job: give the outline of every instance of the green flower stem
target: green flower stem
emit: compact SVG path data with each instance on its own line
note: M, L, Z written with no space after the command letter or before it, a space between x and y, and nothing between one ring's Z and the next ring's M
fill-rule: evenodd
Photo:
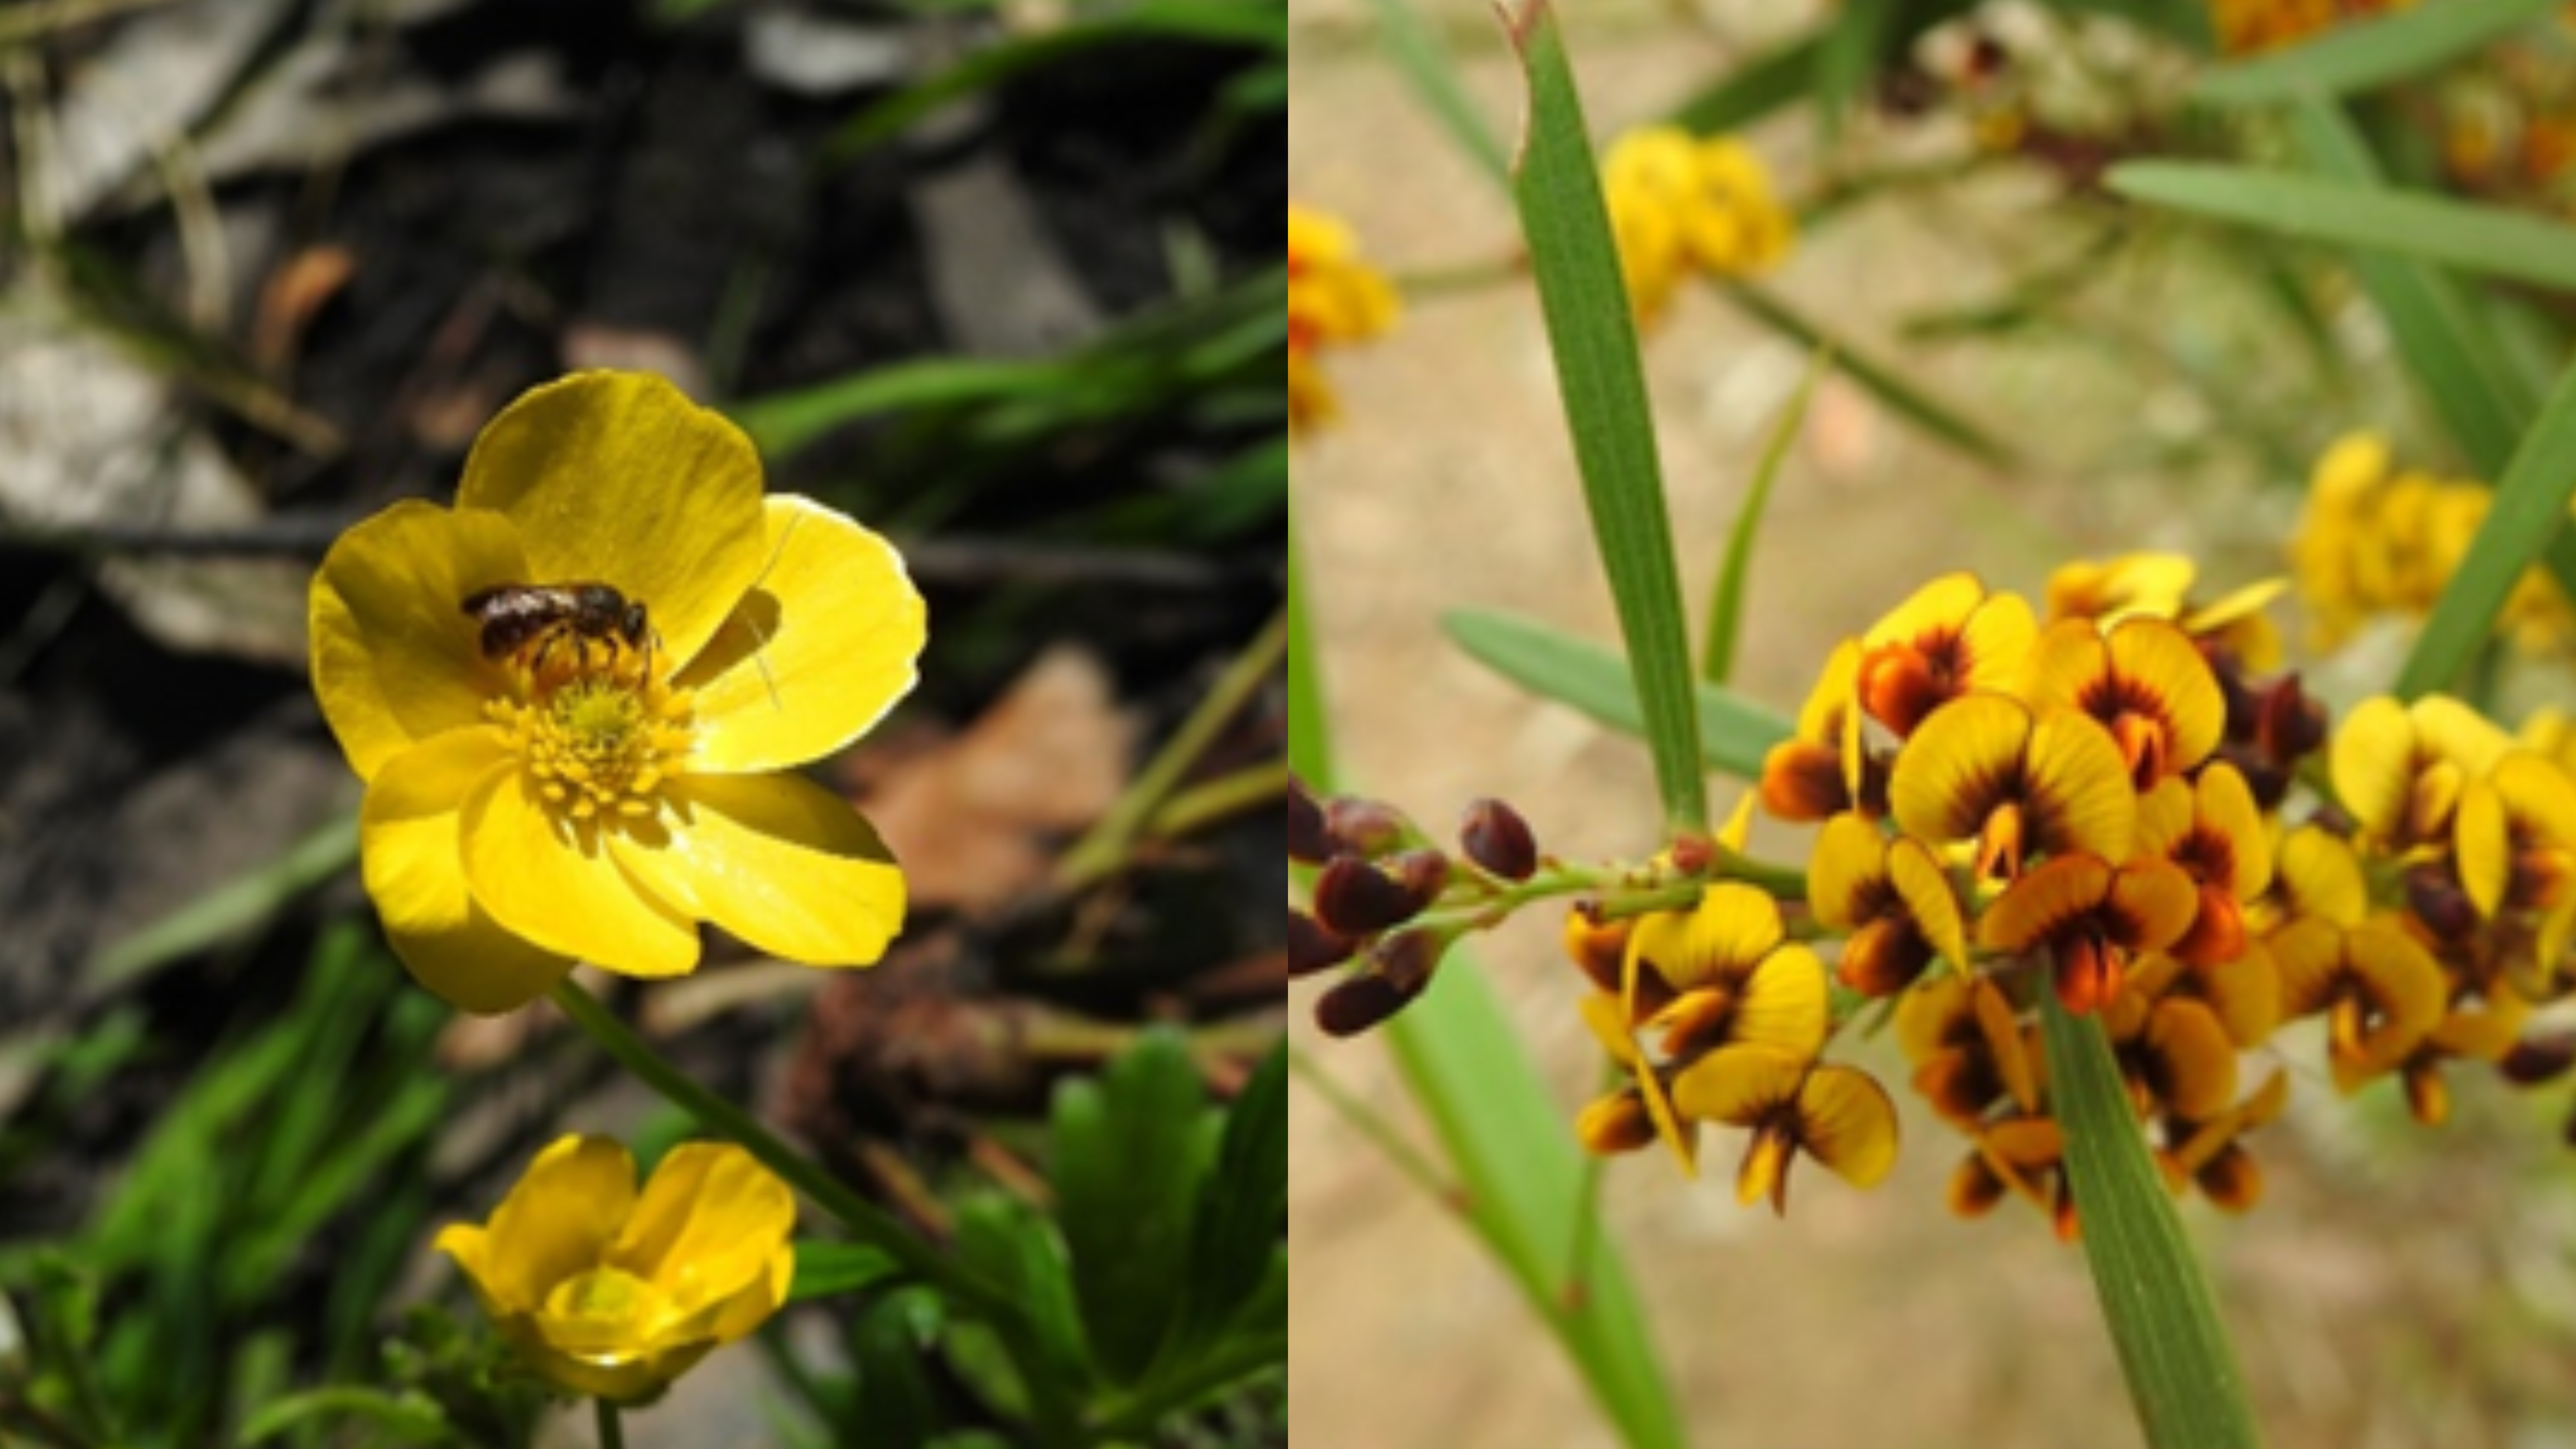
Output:
M1464 1213L1463 1191L1443 1169L1398 1131L1371 1105L1334 1079L1320 1063L1291 1043L1288 1058L1290 1069L1326 1102L1337 1118L1369 1141L1427 1199L1454 1213Z
M621 1415L617 1405L607 1398L594 1398L598 1442L601 1449L624 1449Z
M1278 667L1286 652L1288 631L1284 607L1220 676L1203 699L1095 827L1063 855L1055 881L1061 889L1074 890L1111 875L1125 865L1137 837L1145 832L1153 816L1217 739L1229 721L1245 707Z
M760 1124L749 1112L712 1092L671 1064L569 975L550 994L554 1003L589 1035L598 1046L644 1084L693 1117L704 1128L739 1145L840 1222L860 1242L885 1253L913 1277L937 1288L961 1307L988 1314L1011 1307L997 1291L910 1233L890 1214L865 1199Z

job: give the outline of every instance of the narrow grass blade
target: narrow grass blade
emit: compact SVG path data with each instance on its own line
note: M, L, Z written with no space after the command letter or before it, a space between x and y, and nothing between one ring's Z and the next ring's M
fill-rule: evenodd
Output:
M2237 1363L2206 1280L2149 1154L2099 1016L2072 1017L2049 990L2041 990L2043 1037L2054 1109L2065 1136L2065 1153L2088 1264L2146 1440L2152 1449L2250 1449L2259 1443Z
M1428 112L1441 124L1461 151L1500 187L1510 187L1510 158L1503 144L1465 91L1448 48L1412 0L1371 0L1379 20L1382 46Z
M1725 281L1719 284L1732 301L1760 322L1809 351L1828 350L1835 357L1837 368L1894 412L1936 438L1970 456L1997 467L2011 467L2017 460L2014 450L1953 409L1826 333L1824 329L1769 291L1747 282Z
M1647 1328L1641 1304L1616 1242L1596 1236L1580 1242L1573 1233L1586 1175L1556 1104L1472 958L1453 951L1428 995L1384 1027L1409 1093L1420 1103L1466 1196L1458 1206L1469 1227L1524 1293L1630 1449L1684 1449L1688 1442L1672 1389ZM1328 717L1292 530L1288 610L1290 757L1299 775L1319 792L1335 789ZM1570 1278L1570 1251L1583 1253L1581 1278ZM1583 1284L1581 1297L1569 1302L1561 1292L1570 1280Z
M1750 571L1752 548L1775 479L1805 418L1815 385L1829 367L1829 354L1819 350L1773 429L1732 528L1712 592L1700 675L1706 683L1723 686L1727 681L1741 627L1742 602Z
M2576 228L2541 217L2420 194L2262 168L2148 160L2113 167L2105 179L2110 189L2128 198L2345 248L2381 251L2553 289L2576 290Z
M1529 113L1514 186L1595 537L1616 605L1668 826L1677 832L1703 833L1707 822L1706 790L1699 768L1689 645L1651 418L1634 327L1579 99L1555 16L1547 0L1529 0L1512 21L1512 39L1525 67Z
M2298 98L2346 95L2369 90L2431 71L2507 33L2541 19L2560 9L2560 0L2447 0L2390 12L2370 20L2338 25L2293 48L2216 66L2202 73L2189 88L2191 98L2229 105L2265 104Z
M1710 135L1743 129L1787 106L1807 98L1814 88L1819 54L1824 44L1823 32L1812 32L1754 57L1733 68L1724 77L1683 104L1670 115L1671 122L1697 135Z
M2499 476L2537 405L2538 388L2509 365L2503 348L2457 278L2438 268L2381 254L2357 253L2348 258L2354 272L2391 329L2406 366L2472 466L2485 478ZM2292 135L2309 167L2323 177L2372 185L2382 181L2380 165L2348 115L2332 101L2302 100L2289 109Z
M2492 636L2496 617L2527 568L2541 559L2554 540L2567 540L2570 496L2576 496L2576 368L2570 368L2498 481L2488 514L2414 644L2393 688L2400 697L2409 699L2451 685Z
M322 825L274 859L213 888L146 927L105 947L86 964L86 990L107 992L182 957L243 936L263 925L298 895L347 868L357 858L358 824L355 812Z
M1624 662L1612 651L1519 617L1495 612L1460 610L1443 614L1442 627L1467 653L1536 696L1565 704L1608 728L1629 734L1642 733L1642 719ZM1697 685L1700 754L1707 769L1745 779L1758 779L1766 752L1793 732L1791 721L1718 686Z

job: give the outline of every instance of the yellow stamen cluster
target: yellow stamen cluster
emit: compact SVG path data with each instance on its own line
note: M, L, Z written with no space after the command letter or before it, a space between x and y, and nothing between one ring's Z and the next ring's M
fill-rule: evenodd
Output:
M488 701L486 715L508 732L510 743L535 781L536 792L563 817L576 822L644 820L660 811L660 786L683 767L694 737L693 698L688 690L675 691L660 677L638 678L646 666L629 662L622 648L613 648L608 658L549 684L522 676L525 687L514 695Z
M2331 651L2375 616L2394 613L2421 617L2429 612L2461 562L2487 513L2492 491L2476 481L2440 479L2418 470L2394 470L2387 443L2372 434L2355 434L2339 440L2320 457L2311 474L2307 505L2290 551L2297 588L2309 614L2311 647ZM2566 646L2576 635L2576 612L2551 580L2534 569L2522 578L2499 616L2499 624L2520 647L2533 653Z
M1750 148L1731 137L1697 138L1675 126L1649 126L1628 132L1614 142L1602 160L1601 183L1633 311L1641 323L1659 318L1681 280L1695 272L1716 276L1756 276L1777 266L1793 245L1796 221L1775 197L1767 168Z

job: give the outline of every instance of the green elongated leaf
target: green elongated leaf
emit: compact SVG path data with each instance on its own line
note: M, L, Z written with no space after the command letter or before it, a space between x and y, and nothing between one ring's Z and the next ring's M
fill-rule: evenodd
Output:
M2566 536L2571 496L2576 496L2576 368L2569 369L2497 483L2489 513L2414 643L2393 690L2407 700L2451 685L2490 638L2499 612L2526 569L2541 559L2552 541Z
M1750 571L1752 548L1774 481L1803 422L1816 383L1828 367L1828 354L1819 350L1775 426L1735 520L1713 587L1701 674L1706 683L1722 686L1727 682L1741 625L1742 602Z
M1426 110L1441 124L1461 151L1499 186L1509 188L1511 161L1505 147L1460 83L1452 56L1437 32L1411 0L1372 0L1385 50Z
M1066 383L1065 368L1052 362L993 362L937 359L884 367L781 394L729 404L725 410L767 456L775 458L794 453L832 429L857 420L896 411L963 402L1046 397Z
M798 1302L852 1292L898 1275L902 1266L878 1249L850 1242L807 1239L793 1243L795 1262L789 1301Z
M1280 1250L1287 1191L1287 1055L1284 1039L1256 1070L1227 1112L1214 1167L1202 1182L1182 1306L1165 1341L1165 1358L1211 1346L1223 1324L1253 1303Z
M2341 96L2372 89L2428 72L2559 9L2559 0L2447 0L2393 11L2371 19L2336 26L2295 47L2216 66L2202 73L2189 88L2191 98L2232 105L2264 104L2304 97Z
M1461 1210L1469 1227L1521 1290L1544 1326L1554 1335L1628 1449L1685 1449L1687 1438L1673 1392L1644 1321L1642 1308L1616 1242L1593 1235L1583 1245L1582 1295L1568 1301L1565 1255L1580 1242L1573 1231L1585 1190L1585 1170L1567 1136L1544 1128L1557 1114L1546 1086L1468 953L1454 949L1429 994L1384 1027L1409 1094L1421 1104L1445 1155L1468 1192ZM1292 525L1288 597L1290 758L1296 772L1319 792L1336 789L1329 729Z
M916 122L944 106L1017 77L1107 47L1150 39L1172 39L1282 51L1286 45L1285 6L1230 0L1141 0L1121 13L1073 23L976 52L939 73L875 102L837 130L821 148L818 165L841 166L873 147L894 139Z
M924 1331L924 1318L934 1312L928 1291L908 1288L867 1306L849 1330L849 1348L855 1375L855 1404L849 1427L865 1426L868 1444L893 1449L922 1449L943 1420L922 1367L921 1353L930 1335Z
M1682 104L1670 116L1671 123L1703 136L1743 129L1781 109L1806 98L1812 91L1826 32L1811 32L1738 64L1712 86Z
M2389 325L2406 366L2460 448L2483 477L2498 477L2537 404L2538 388L2510 367L2504 348L2455 277L2439 268L2379 253L2357 252L2348 258L2353 270ZM2384 180L2377 160L2344 110L2329 100L2301 100L2289 109L2292 133L2308 166L2324 177L2360 184L2379 184Z
M2350 249L2381 251L2549 288L2576 290L2576 228L2540 217L2423 194L2260 168L2185 162L2143 161L2114 166L2105 177L2110 190L2133 199Z
M1697 834L1707 827L1706 793L1697 758L1690 652L1651 416L1630 309L1578 95L1549 0L1528 0L1511 27L1527 80L1529 113L1515 190L1595 537L1619 616L1668 828Z
M2053 1109L2065 1135L2065 1163L2073 1189L2087 1261L2146 1440L2153 1449L2252 1449L2261 1442L2244 1396L2243 1379L2204 1274L2181 1228L2170 1196L2148 1153L2128 1092L2098 1015L2072 1016L2049 990L2041 990L2043 1035Z
M2216 44L2207 7L2200 4L2177 4L2170 0L2056 0L2052 8L2070 12L2089 12L2119 17L2149 32L2159 34L2202 53L2211 51Z
M1443 629L1470 655L1540 697L1566 704L1609 728L1635 735L1643 726L1623 662L1609 650L1526 619L1498 612L1459 609L1442 615ZM1700 755L1707 768L1745 779L1758 779L1766 752L1793 732L1792 721L1716 686L1701 685L1697 687Z
M959 1260L1002 1287L1014 1312L990 1317L983 1322L1008 1352L990 1362L992 1375L1017 1381L1014 1386L1025 1398L1039 1444L1050 1446L1066 1443L1090 1377L1085 1332L1065 1248L1053 1224L1016 1199L993 1195L968 1198L956 1211L956 1250ZM955 1325L948 1334L952 1351L959 1345Z
M1189 1287L1185 1280L1199 1187L1205 1168L1199 1123L1208 1115L1202 1083L1178 1034L1158 1028L1112 1062L1097 1081L1071 1079L1057 1089L1052 1112L1054 1147L1050 1177L1058 1200L1058 1216L1071 1256L1072 1284L1093 1359L1111 1381L1131 1384L1147 1370Z
M1717 284L1734 303L1760 322L1809 351L1830 350L1839 370L1892 410L1932 436L1977 459L1999 467L2011 467L2017 460L2014 450L1945 404L1907 382L1902 376L1859 353L1769 291L1744 281L1722 280Z
M242 936L258 928L298 895L350 866L357 856L358 824L355 812L322 825L274 859L207 891L151 925L111 944L92 958L85 969L88 987L100 991L120 986L180 958Z

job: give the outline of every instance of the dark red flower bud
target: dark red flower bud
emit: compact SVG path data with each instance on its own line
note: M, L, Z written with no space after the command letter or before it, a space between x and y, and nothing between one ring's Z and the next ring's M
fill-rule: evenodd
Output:
M2565 1074L2576 1061L2576 1033L2558 1032L2549 1035L2522 1039L2516 1042L2498 1062L2499 1073L2512 1084L2523 1086L2543 1084Z
M1327 829L1335 845L1330 854L1376 858L1403 847L1411 832L1402 814L1383 802L1352 797L1336 797L1324 803Z
M1437 851L1406 852L1382 863L1346 856L1334 859L1316 880L1312 914L1327 931L1354 940L1370 937L1413 918L1437 898L1448 881L1448 860Z
M1348 977L1325 992L1315 1003L1315 1018L1320 1029L1331 1036L1346 1038L1376 1027L1414 999L1383 976L1364 974Z
M2437 940L2455 942L2465 940L2478 931L2482 919L2452 871L2438 866L2422 866L2408 871L2403 880L2410 909Z
M2328 723L2324 706L2304 694L2296 671L2282 675L2263 695L2257 729L2257 742L2276 760L2290 763L2321 747L2326 740Z
M1292 779L1287 806L1287 855L1294 860L1319 864L1331 858L1335 851L1322 806L1309 792L1303 782Z
M1494 876L1516 882L1527 880L1538 868L1538 852L1533 833L1524 818L1507 803L1486 797L1472 802L1466 810L1460 835L1463 854L1476 865Z
M1349 959L1356 949L1356 943L1326 929L1309 915L1292 910L1289 914L1287 932L1289 969L1291 977L1302 977L1339 964Z
M1453 936L1421 930L1408 930L1391 934L1381 939L1370 949L1370 970L1391 982L1409 997L1417 995L1425 988Z

